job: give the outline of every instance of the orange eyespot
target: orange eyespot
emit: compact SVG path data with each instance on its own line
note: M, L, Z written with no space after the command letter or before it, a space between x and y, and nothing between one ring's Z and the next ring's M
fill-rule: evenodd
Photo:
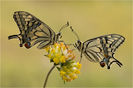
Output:
M101 61L100 64L101 67L104 67L105 66L105 62L103 61Z
M24 46L28 49L31 47L30 44L31 43L25 43L25 45Z

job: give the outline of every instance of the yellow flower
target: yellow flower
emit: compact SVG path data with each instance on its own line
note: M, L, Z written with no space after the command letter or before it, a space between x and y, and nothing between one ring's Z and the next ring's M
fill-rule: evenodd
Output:
M80 71L79 70L75 70L74 73L79 74L80 74Z
M46 55L49 59L50 57L51 62L53 62L57 65L58 64L64 63L69 60L72 59L76 58L74 56L74 55L71 50L69 50L67 46L63 43L58 43L60 44L56 43L53 45L49 46L45 48L46 52L48 52L48 55Z
M54 58L53 61L56 63L54 64L58 64L59 63L59 59L58 58Z
M77 68L80 69L81 67L81 63L80 65L78 61L77 64Z
M56 68L60 71L60 75L63 80L67 82L69 82L79 77L78 76L78 75L80 72L81 65L78 61L77 63L73 61L75 57L75 56L72 51L73 50L69 50L68 47L69 46L67 46L63 43L56 43L53 45L49 46L46 48L45 49L47 53L48 51L48 53L47 57L51 59L49 60L54 63L54 64L59 66Z
M78 68L78 65L82 66L78 63L80 62L76 63L73 61L69 61L66 63L62 66L61 65L60 75L64 81L69 82L79 77L77 76L80 72L79 69L81 68ZM64 73L66 74L63 74Z
M66 72L62 71L60 71L60 75L62 76L66 74Z
M61 56L60 58L60 62L63 63L65 63L66 62L65 57L66 56Z
M49 46L44 49L48 52L50 48Z

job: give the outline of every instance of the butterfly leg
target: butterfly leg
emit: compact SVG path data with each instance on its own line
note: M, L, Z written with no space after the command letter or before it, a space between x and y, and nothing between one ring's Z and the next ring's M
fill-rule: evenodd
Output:
M72 46L74 44L67 44L62 40L61 40L57 42L59 42L59 43L63 42L66 46Z
M82 51L81 53L79 63L81 63L82 57Z

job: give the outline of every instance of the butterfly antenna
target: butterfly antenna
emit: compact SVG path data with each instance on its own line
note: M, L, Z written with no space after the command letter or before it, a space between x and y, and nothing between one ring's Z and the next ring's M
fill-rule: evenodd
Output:
M70 28L77 38L79 40L80 40L78 35L74 30L71 25Z
M60 28L59 33L63 30L61 29L63 29L69 26L69 22L67 20L67 23Z

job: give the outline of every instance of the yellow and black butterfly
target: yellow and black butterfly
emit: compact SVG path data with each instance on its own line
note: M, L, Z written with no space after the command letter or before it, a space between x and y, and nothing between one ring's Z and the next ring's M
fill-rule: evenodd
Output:
M91 39L88 40L84 42L81 42L77 34L72 28L73 27L70 27L75 35L77 36L78 40L74 45L74 47L78 49L81 53L81 57L82 59L82 54L84 54L87 59L92 62L99 62L102 68L103 67L104 67L106 63L108 69L110 69L111 64L115 62L116 62L117 65L121 67L122 65L122 63L116 59L114 57L115 52L118 47L124 42L125 38L122 36L118 34L112 34L101 36ZM80 60L81 62L81 59Z
M65 23L64 27L63 25L59 31L59 33L55 34L55 32L46 24L31 14L27 12L23 11L18 11L14 12L14 13L13 17L19 28L20 32L20 34L16 35L12 35L8 37L8 39L12 39L17 38L20 40L20 47L24 46L23 45L27 48L29 48L37 44L38 42L39 44L37 48L41 49L49 45L53 44L58 41L60 41L58 40L62 37L61 34L61 30L70 25L69 24L68 21L66 25Z

